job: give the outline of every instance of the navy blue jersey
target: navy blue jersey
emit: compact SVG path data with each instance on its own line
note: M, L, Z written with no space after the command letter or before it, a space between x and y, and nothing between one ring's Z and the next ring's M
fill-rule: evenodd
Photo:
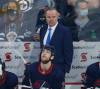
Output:
M59 70L58 66L52 64L51 68L48 70L46 74L43 74L39 71L41 70L40 67L39 63L33 63L32 65L28 66L26 71L25 72L25 77L23 81L23 84L26 85L30 85L35 89L40 89L42 87L50 89L61 89L62 85L62 83L64 80L64 75L60 69Z
M85 82L86 87L99 87L100 89L100 73L99 62L95 62L97 63L94 63L87 67L86 74L87 75L86 80L86 84Z
M14 87L18 84L18 80L17 76L13 73L6 71L5 74L5 79L1 81L3 81L2 83L0 80L0 89L14 89Z

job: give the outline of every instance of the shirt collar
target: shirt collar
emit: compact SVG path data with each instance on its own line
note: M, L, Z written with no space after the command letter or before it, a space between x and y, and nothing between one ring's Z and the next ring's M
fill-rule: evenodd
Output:
M48 29L51 28L52 30L56 30L55 29L58 24L58 21L54 26L50 27L48 24Z
M54 65L52 63L49 69L44 71L44 74L43 72L43 68L42 70L40 63L38 66L38 72L42 74L43 75L47 75L51 73L52 73L52 71L54 67Z

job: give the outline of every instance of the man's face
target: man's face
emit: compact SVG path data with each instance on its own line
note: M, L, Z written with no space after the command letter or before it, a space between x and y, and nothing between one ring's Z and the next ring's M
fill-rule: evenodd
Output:
M51 59L51 51L46 49L43 49L41 55L41 62L45 64L49 62Z
M76 14L77 12L78 16L82 16L83 17L88 15L88 3L86 2L79 2L78 4L78 8L76 10Z
M53 26L57 23L59 15L59 13L55 10L48 10L46 13L46 18L48 25L52 27Z
M17 15L18 6L17 6L15 2L9 2L8 5L8 16L11 21L14 21L16 19Z
M80 8L83 9L87 9L88 7L88 3L86 2L80 2L79 5Z

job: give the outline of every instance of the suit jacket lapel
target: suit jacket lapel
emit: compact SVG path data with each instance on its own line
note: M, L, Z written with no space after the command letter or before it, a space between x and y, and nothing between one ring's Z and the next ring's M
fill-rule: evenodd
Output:
M52 44L54 42L57 35L59 29L58 26L58 24L52 36L50 44Z
M47 26L43 28L42 39L43 40L47 31Z

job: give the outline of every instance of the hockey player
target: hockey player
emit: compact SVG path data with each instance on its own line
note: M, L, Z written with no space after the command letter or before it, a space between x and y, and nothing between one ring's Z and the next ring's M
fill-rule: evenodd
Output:
M26 71L25 72L25 77L23 81L23 84L29 86L27 85L32 85L30 86L34 89L43 89L41 88L46 89L61 89L62 87L62 83L64 80L64 75L60 68L56 65L52 63L52 60L54 60L54 48L51 46L44 46L40 54L40 57L39 62L34 63L28 66L27 67Z
M16 86L17 88L18 83L18 79L16 75L13 73L6 71L5 70L5 63L1 61L1 58L0 60L0 89L15 89Z
M92 64L87 67L86 74L86 79L84 84L86 88L91 88L92 87L96 89L97 88L99 88L100 89L100 62L96 62Z

